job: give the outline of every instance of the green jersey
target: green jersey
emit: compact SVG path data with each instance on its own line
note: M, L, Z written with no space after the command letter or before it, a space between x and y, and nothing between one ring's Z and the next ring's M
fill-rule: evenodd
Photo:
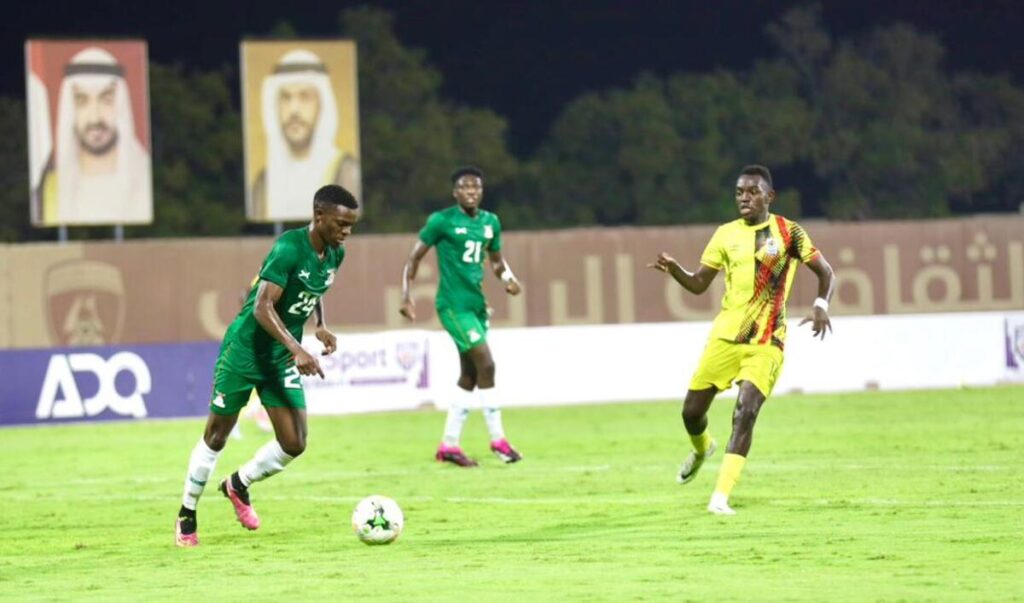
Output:
M437 310L446 310L479 312L486 308L486 301L482 290L483 272L483 262L486 252L501 250L501 226L498 217L492 213L479 208L475 217L468 216L459 206L455 205L446 209L432 213L418 235L423 244L436 247L440 275L440 280L435 302Z
M274 307L285 327L297 340L302 341L303 327L318 301L334 281L336 273L344 258L344 247L335 248L327 247L322 260L313 247L306 227L287 231L277 239L265 260L240 312L227 330L222 347L222 360L228 367L244 374L274 373L293 361L291 353L257 322L253 313L259 280L265 280L281 287L284 291Z

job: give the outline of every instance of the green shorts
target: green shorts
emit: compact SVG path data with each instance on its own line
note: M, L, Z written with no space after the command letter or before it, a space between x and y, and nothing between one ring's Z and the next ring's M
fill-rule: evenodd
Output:
M219 357L215 371L213 391L211 396L210 411L219 415L236 415L247 405L253 389L255 389L264 407L283 407L299 409L306 409L304 392L297 366L293 366L268 371L262 376L247 375L226 366Z
M464 353L477 346L486 343L487 333L489 329L489 319L486 309L478 312L466 311L457 311L449 309L439 309L438 314L440 321L456 345L460 353Z

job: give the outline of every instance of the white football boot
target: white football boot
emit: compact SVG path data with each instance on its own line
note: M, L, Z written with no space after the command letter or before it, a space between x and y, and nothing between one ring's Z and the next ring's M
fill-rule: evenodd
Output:
M699 454L695 451L691 451L681 464L677 477L678 484L686 484L693 480L706 459L712 456L716 452L716 441L712 440L707 450L704 454Z
M737 514L728 504L728 500L727 496L718 492L714 492L707 506L708 513L709 512L716 515L725 515L729 516Z

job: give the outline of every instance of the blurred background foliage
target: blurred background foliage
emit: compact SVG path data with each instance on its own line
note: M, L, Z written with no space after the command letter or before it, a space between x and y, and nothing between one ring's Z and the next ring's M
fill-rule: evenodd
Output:
M390 13L366 7L340 13L337 35L358 41L362 153L366 213L360 232L412 232L424 222L427 213L451 203L450 171L459 164L474 163L486 169L487 207L499 212L506 228L518 230L599 225L707 223L733 219L732 184L741 165L760 162L772 167L779 195L774 211L793 218L818 217L840 220L927 218L969 213L1018 211L1024 185L1024 91L1007 76L952 72L944 66L944 48L939 38L900 24L882 26L852 39L837 39L823 28L818 8L793 9L767 27L775 47L749 70L638 76L629 88L590 91L567 103L538 147L519 157L509 148L507 119L487 108L462 106L441 97L443 77L423 51L405 46L396 36ZM126 228L127 237L226 236L270 232L270 226L245 224L241 119L236 65L209 72L151 63L150 80L156 222L151 226ZM53 240L53 230L29 226L25 108L23 99L0 97L0 241ZM71 239L110 238L110 228L73 228ZM267 33L273 38L303 37L284 21Z

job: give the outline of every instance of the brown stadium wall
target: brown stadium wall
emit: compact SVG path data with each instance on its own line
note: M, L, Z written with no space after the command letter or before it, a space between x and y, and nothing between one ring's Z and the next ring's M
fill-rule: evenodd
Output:
M273 240L265 238L150 240L145 241L2 245L0 253L0 349L217 340L238 309L241 296L256 273ZM832 315L908 314L1024 309L1024 216L983 217L950 220L856 223L804 222L804 227L835 268L839 279ZM503 252L525 285L524 294L514 299L502 294L499 282L488 276L486 288L494 310L494 327L709 320L714 315L725 281L718 277L707 295L692 297L664 276L644 267L663 250L693 268L715 226L601 228L505 233ZM416 235L361 236L358 231L348 244L348 253L337 282L325 299L328 323L339 332L372 331L405 326L398 312L401 267ZM430 253L415 285L420 327L437 328L432 302L438 274ZM803 312L815 296L815 282L808 270L799 271L791 298L790 316Z

